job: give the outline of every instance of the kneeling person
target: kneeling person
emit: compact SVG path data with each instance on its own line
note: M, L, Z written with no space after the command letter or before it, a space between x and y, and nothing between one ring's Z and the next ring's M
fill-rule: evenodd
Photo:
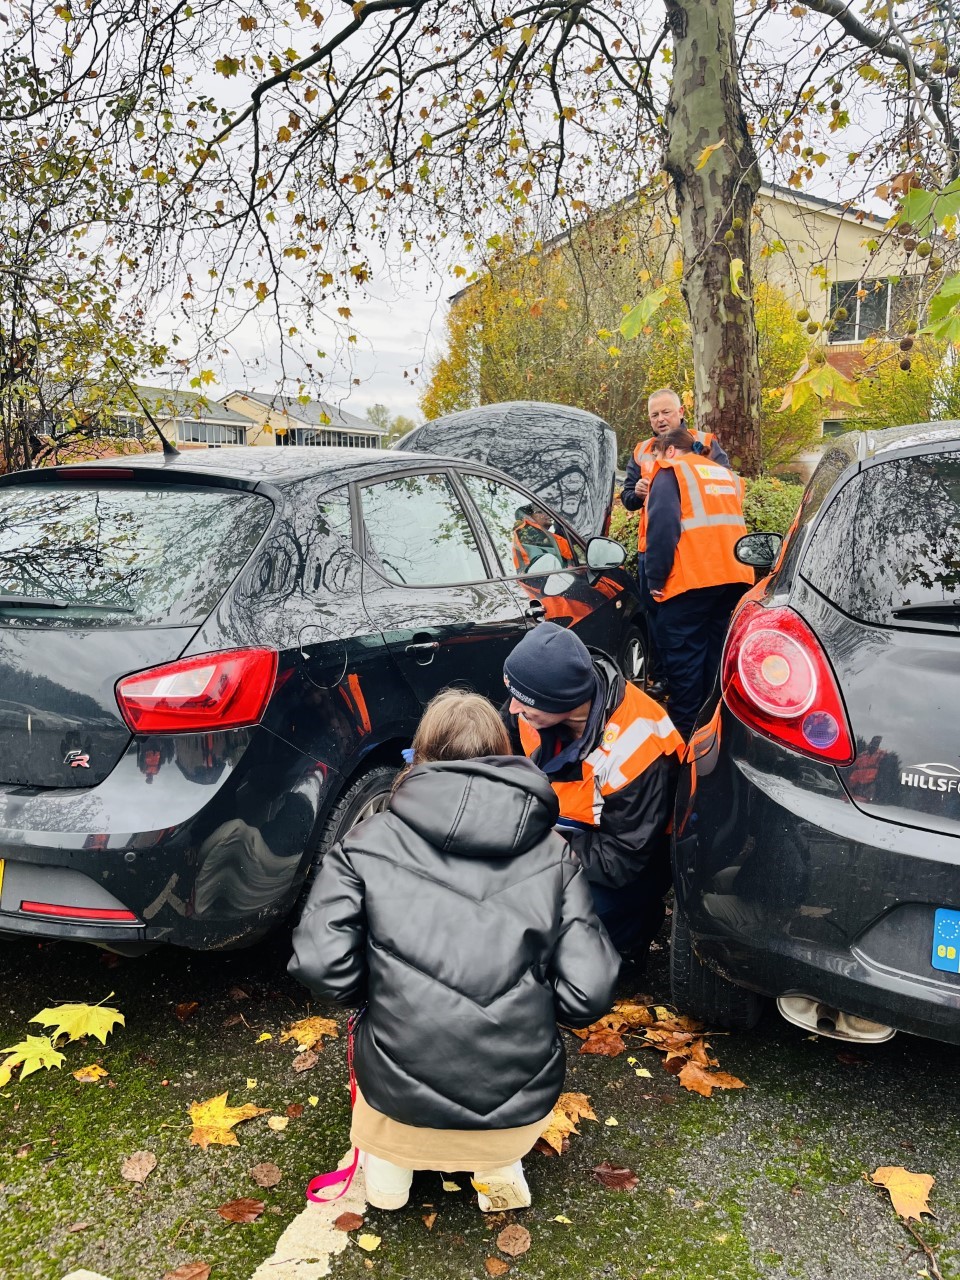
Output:
M661 706L624 678L614 663L604 655L592 654L573 632L545 621L528 633L506 659L503 675L511 698L501 711L517 753L526 755L546 774L558 798L561 818L558 826L576 852L589 882L597 911L621 954L642 964L664 917L663 897L671 882L668 828L683 741Z

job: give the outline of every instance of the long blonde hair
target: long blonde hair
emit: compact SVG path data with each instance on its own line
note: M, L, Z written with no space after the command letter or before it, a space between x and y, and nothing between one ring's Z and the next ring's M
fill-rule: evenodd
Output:
M489 700L477 694L451 687L435 695L424 711L413 740L413 765L431 762L464 760L487 756L512 755L509 736L497 710ZM395 788L412 766L408 766L396 776Z

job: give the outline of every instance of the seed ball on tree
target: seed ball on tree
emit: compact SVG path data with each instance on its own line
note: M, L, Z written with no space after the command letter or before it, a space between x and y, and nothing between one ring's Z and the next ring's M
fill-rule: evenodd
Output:
M945 73L945 77L949 79L956 79L960 73L960 67L956 64L949 64L946 69Z
M919 242L916 248L917 255L922 258L930 256L932 252L932 246L929 241L924 240Z
M839 111L841 108L841 102L838 98L834 98L830 104L832 111Z
M939 271L943 265L943 259L937 255L930 256L929 262L928 264L931 271Z
M796 320L801 323L807 322L810 318L809 312L806 308L799 310L796 314Z
M732 221L731 226L734 231L738 231L742 229L743 225L743 219L739 217L735 217Z
M733 230L728 229L724 234L723 238L725 242L729 243L733 241L734 237L734 233Z
M917 241L911 237L904 240L903 244L904 250L908 253L912 253L917 247Z
M818 346L811 351L809 356L810 362L814 365L821 365L826 362L826 358L822 348Z
M934 74L942 74L947 68L947 64L943 58L936 58L931 65L931 69Z
M835 309L833 316L834 320L842 322L848 319L849 314L847 308L842 306Z
M908 236L913 230L911 222L904 222L898 226L898 234L902 237Z
M806 325L806 331L812 335L817 333L820 329L819 323L812 321Z
M915 320L909 320L905 326L905 329L908 334L915 334L918 329L918 322Z
M914 339L908 336L902 339L899 344L900 349L906 352L911 350L914 345Z
M906 357L899 362L899 368L905 372L910 371L912 364L909 358Z
M824 332L832 331L835 327L835 323L833 319L829 319L823 323L822 328Z

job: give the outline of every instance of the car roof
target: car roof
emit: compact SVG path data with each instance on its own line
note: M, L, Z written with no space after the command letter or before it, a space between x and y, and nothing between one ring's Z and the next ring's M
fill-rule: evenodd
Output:
M945 420L909 424L877 430L853 430L830 440L830 449L840 449L853 462L866 462L885 454L932 445L938 445L955 440L960 444L960 420Z
M277 448L247 446L233 449L193 449L181 451L178 457L166 456L159 452L119 456L58 467L59 471L122 469L213 475L228 479L277 485L320 476L329 476L332 482L344 482L362 475L366 471L407 470L420 464L447 465L458 460L432 454L418 453L399 454L393 451L380 449L289 446Z

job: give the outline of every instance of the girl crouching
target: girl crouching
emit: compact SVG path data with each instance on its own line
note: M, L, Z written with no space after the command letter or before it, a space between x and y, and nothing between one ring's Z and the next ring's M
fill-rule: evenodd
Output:
M361 823L325 856L295 935L290 971L319 996L348 1005L367 1005L356 1031L355 1066L358 1090L350 1138L362 1153L368 1201L377 1208L400 1209L408 1199L413 1170L471 1170L483 1212L525 1207L531 1202L521 1162L547 1124L563 1084L566 1058L556 1024L586 1027L609 1009L620 961L595 914L587 881L563 839L553 831L559 810L551 785L530 761L512 756L505 728L492 704L476 695L453 690L439 694L426 709L413 743L413 764L399 775L387 809Z

